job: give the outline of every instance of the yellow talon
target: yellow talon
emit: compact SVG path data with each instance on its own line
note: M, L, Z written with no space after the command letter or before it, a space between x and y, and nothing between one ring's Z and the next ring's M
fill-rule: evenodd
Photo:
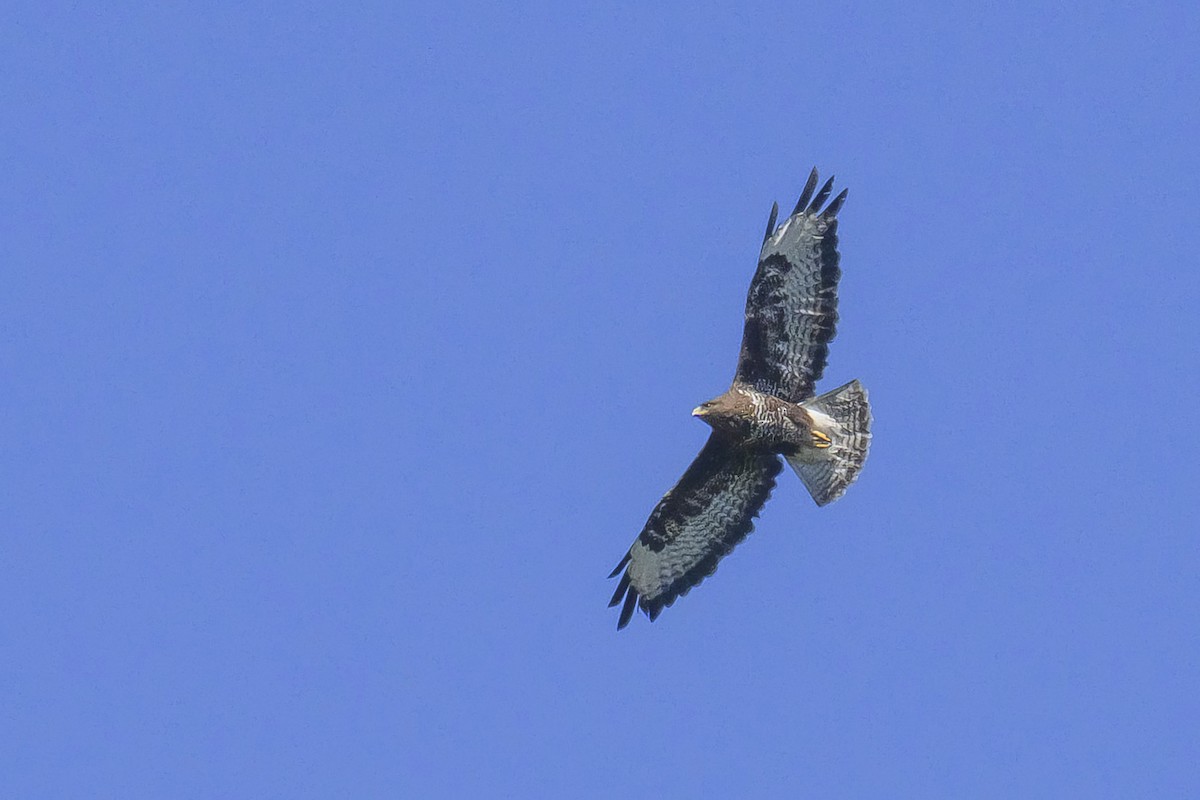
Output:
M814 441L813 443L815 447L822 449L829 448L832 443L830 437L822 432L813 430L812 434Z

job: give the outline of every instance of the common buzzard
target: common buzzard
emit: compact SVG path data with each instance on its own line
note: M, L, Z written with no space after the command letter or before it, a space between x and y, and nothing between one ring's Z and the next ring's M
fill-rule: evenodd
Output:
M817 397L814 384L821 378L837 320L837 284L840 276L836 216L848 195L845 189L825 207L832 190L832 178L817 191L818 175L814 168L791 216L776 228L778 205L772 207L756 273L749 288L742 345L731 389L691 412L712 427L709 439L680 480L657 504L641 533L609 577L623 573L609 606L623 603L617 629L625 628L637 606L653 621L669 605L715 571L718 562L748 535L782 468L780 456L792 467L820 507L840 497L862 469L869 445L871 417L866 392L857 380Z

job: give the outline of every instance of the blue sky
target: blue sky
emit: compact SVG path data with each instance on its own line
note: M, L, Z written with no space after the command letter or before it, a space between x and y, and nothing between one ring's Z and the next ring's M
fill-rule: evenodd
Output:
M1184 797L1200 792L1200 521L1196 510L1200 165L1200 15L1191 4L1015 5L986 10L900 4L695 6L203 4L187 8L11 5L0 28L2 454L0 794L15 797ZM742 306L771 201L792 202L813 165L851 189L842 217L842 318L823 389L859 377L872 393L876 438L863 477L838 504L819 510L786 473L752 535L705 584L662 614L617 633L606 576L707 435L689 409L727 387L739 344Z

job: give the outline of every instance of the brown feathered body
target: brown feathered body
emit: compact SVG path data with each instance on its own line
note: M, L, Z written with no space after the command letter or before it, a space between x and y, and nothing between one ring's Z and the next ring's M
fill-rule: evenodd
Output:
M731 446L776 454L793 455L805 449L823 449L829 441L827 433L814 427L813 415L800 404L794 403L736 382L727 392L695 408L693 414L706 422Z

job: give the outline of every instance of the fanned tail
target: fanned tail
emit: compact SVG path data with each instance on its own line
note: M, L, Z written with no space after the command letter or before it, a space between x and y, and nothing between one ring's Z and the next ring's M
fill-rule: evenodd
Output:
M822 449L806 448L799 453L787 456L787 460L803 482L817 504L823 506L840 497L857 477L866 459L870 441L871 414L866 391L858 381L854 380L830 392L801 403L814 419L814 429L829 437L830 445Z

